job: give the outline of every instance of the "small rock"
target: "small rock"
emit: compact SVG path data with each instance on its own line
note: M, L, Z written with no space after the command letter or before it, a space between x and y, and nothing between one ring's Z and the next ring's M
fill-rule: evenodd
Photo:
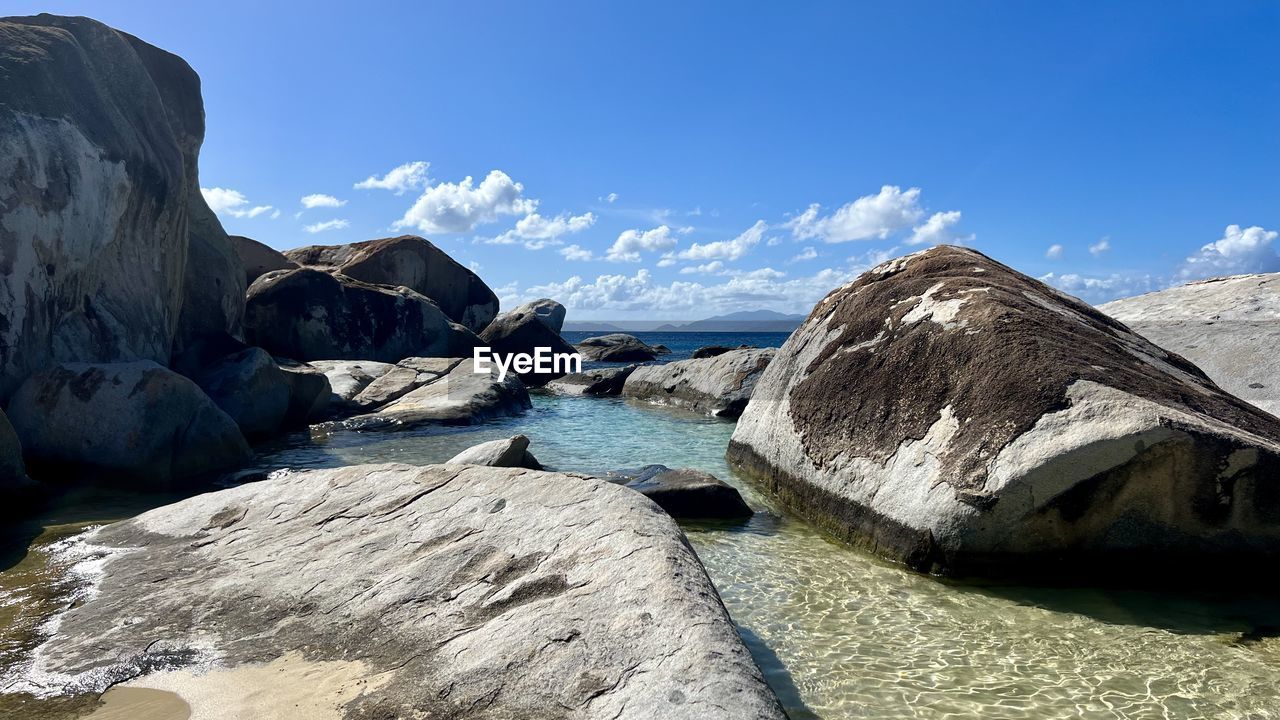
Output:
M617 471L606 474L603 479L623 485L649 497L673 517L687 519L732 519L750 517L753 513L737 489L720 480L710 473L688 468L674 470L661 465L650 465L633 471Z
M536 470L542 469L541 465L528 450L529 440L525 435L516 435L509 438L481 443L463 451L446 462L446 464L463 464L496 467L518 467Z
M657 352L638 338L624 333L615 333L584 339L577 344L577 349L587 360L607 362L647 362L655 359Z

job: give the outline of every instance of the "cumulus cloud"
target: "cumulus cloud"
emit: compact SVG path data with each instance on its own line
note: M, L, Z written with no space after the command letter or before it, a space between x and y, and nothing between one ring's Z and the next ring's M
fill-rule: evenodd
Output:
M913 228L912 235L905 241L910 245L964 244L971 241L976 237L972 234L963 235L956 232L954 228L961 220L961 211L948 211L934 213L926 222Z
M714 259L731 260L737 260L748 254L755 245L759 244L768 228L767 224L762 220L758 220L755 224L733 239L702 244L695 243L685 250L678 252L678 258L688 260L710 260Z
M401 195L409 190L424 187L428 182L428 175L429 163L424 161L413 161L396 167L380 178L376 176L370 176L365 180L354 184L354 189L381 189L393 191L397 195Z
M1183 262L1177 273L1178 278L1181 282L1218 276L1280 271L1280 257L1273 246L1273 242L1280 234L1276 231L1267 230L1259 226L1244 228L1235 224L1227 226L1221 239L1207 244Z
M549 218L533 212L518 220L515 227L485 242L492 244L514 244L523 241L528 249L540 249L550 244L560 244L560 236L576 233L591 227L597 219L595 215L589 212L576 216L565 213Z
M333 196L325 194L309 194L301 198L300 201L304 208L311 209L321 207L335 208L344 206L347 202L346 200L341 200Z
M673 252L668 252L663 254L657 262L655 266L662 268L673 266L678 262Z
M523 196L524 187L502 171L493 170L477 186L470 175L458 183L441 183L428 187L402 218L394 224L394 228L414 227L425 233L462 233L472 231L477 225L494 222L502 215L531 214L536 208L537 202Z
M305 232L313 234L333 230L343 229L349 227L350 223L344 219L334 219L328 221L320 222L305 226L303 229Z
M791 258L790 262L801 262L816 259L818 254L815 248L811 246L807 246L799 253Z
M1064 252L1064 247L1060 244L1053 244L1046 250L1045 255L1046 259L1054 260L1061 259Z
M1093 257L1099 257L1111 249L1110 240L1109 236L1101 238L1097 243L1089 245L1088 250Z
M1093 304L1099 304L1123 297L1154 291L1162 288L1164 284L1157 277L1143 273L1115 273L1104 276L1089 276L1073 273L1058 274L1051 272L1038 279L1065 292Z
M594 259L594 255L590 250L582 248L575 244L560 249L559 252L566 260L573 261L590 261Z
M269 205L251 206L246 196L240 192L232 189L215 187L211 188L201 187L201 192L206 202L212 211L218 215L226 217L245 218L254 218L274 209Z
M630 229L622 232L614 243L606 252L605 259L614 262L640 262L642 252L653 252L667 250L675 246L677 239L673 236L671 228L664 225L643 232L638 229Z
M817 238L830 243L877 238L884 239L896 232L910 227L925 214L919 203L920 188L909 188L904 192L900 187L885 185L878 194L863 196L837 209L829 215L820 216L821 206L815 203L783 225L798 239Z
M717 260L707 263L694 266L687 266L680 269L679 274L717 274L723 272L725 267L722 261Z

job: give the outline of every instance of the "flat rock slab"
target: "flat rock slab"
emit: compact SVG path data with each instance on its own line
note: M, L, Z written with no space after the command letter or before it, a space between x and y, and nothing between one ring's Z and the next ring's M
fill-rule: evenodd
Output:
M773 348L732 350L710 358L692 359L657 365L640 366L627 378L623 387L622 395L645 401L675 406L726 418L735 418L741 415L751 397L757 381L778 351Z
M602 481L523 469L390 464L302 472L192 498L98 530L86 540L106 556L95 592L61 616L51 637L39 649L27 679L60 694L97 693L116 683L175 692L199 705L218 689L222 708L242 707L251 699L261 717L272 711L288 716L292 703L306 699L313 718L597 718L782 719L783 713L745 647L698 559L673 521L644 497Z
M338 423L341 428L363 430L398 429L426 423L451 424L467 424L497 417L520 415L532 406L528 391L517 376L509 374L502 381L497 380L498 371L494 369L488 374L474 374L472 362L460 362L445 375L437 377L370 413L358 415Z

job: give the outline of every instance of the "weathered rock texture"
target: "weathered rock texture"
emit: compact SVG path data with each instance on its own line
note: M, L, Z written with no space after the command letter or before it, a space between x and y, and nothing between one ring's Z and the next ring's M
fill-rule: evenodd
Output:
M569 395L585 395L599 397L620 395L626 380L638 366L630 365L622 367L592 369L579 373L573 373L549 382L546 386L548 390Z
M673 517L684 519L738 519L750 517L753 512L736 489L707 472L689 468L671 469L662 465L651 465L631 471L617 471L606 474L603 479L623 485L650 498Z
M500 439L478 444L458 454L446 462L446 464L464 464L497 467L517 467L537 470L543 467L528 450L529 438L523 435L516 435L509 438Z
M395 362L410 356L469 356L479 341L469 330L449 320L431 300L408 288L369 284L345 276L305 268L267 273L257 279L249 289L244 327L249 342L276 354L304 361L344 359Z
M1028 570L1176 569L1179 573L1227 564L1271 561L1280 549L1280 421L1219 389L1191 363L1146 341L1095 309L971 250L943 246L885 263L826 296L785 344L760 381L730 443L729 459L762 478L770 491L830 531L916 568L951 573Z
M297 263L291 261L280 252L260 242L247 237L231 235L229 238L244 271L246 287L263 274L278 270L287 270L299 267Z
M460 363L467 362L459 358L407 358L370 383L350 400L351 406L360 411L367 411L387 404L426 384L433 382L446 375Z
M533 355L538 348L546 348L549 353L566 355L574 353L575 349L561 338L559 334L542 321L533 309L519 309L498 316L480 335L481 340L495 353L509 355L521 353ZM534 372L520 374L521 380L529 386L541 386L553 379L567 374L563 371L557 372L538 373Z
M567 312L566 308L557 301L547 298L542 298L517 307L511 312L516 313L527 311L532 312L554 332L558 334L562 331Z
M527 470L483 467L376 465L301 473L199 496L99 530L90 540L110 552L98 591L62 616L54 635L39 649L31 679L68 693L95 692L128 677L142 687L155 680L141 675L167 670L194 675L210 667L241 668L301 653L308 663L345 663L361 693L345 702L336 716L347 718L434 718L781 719L783 714L746 650L709 579L675 523L641 495L595 480ZM270 692L271 673L263 673L262 686L224 688L233 707L239 692ZM334 688L315 686L313 694L331 694Z
M330 406L338 412L354 408L351 403L356 396L375 380L395 368L396 364L367 361L330 360L317 360L306 363L324 373L330 384L331 389Z
M776 354L775 348L730 351L711 358L684 360L661 365L651 365L638 367L625 381L622 394L649 402L671 405L726 418L735 418L741 415L751 397L759 378Z
M237 466L250 458L250 451L235 422L206 396L194 382L148 360L128 363L96 364L66 363L30 377L14 395L7 411L27 457L33 465L73 468L97 478L153 486L176 485Z
M395 400L369 413L355 416L341 423L341 427L355 429L400 429L426 423L447 424L469 424L487 419L521 414L532 406L527 390L517 376L509 374L501 381L497 381L497 369L488 374L474 374L471 361L464 361L455 365L447 374L431 379Z
M654 360L658 352L634 336L622 333L614 333L606 335L588 338L579 342L576 347L586 360L607 362L644 362Z
M238 333L244 289L238 272L227 277L220 261L230 246L199 192L196 160L205 129L199 79L184 60L90 19L42 16L0 19L0 252L0 401L4 401L28 375L58 362L148 359L163 363L203 331Z
M1123 322L1151 341L1192 361L1223 389L1275 415L1280 415L1280 273L1228 277L1192 283L1162 291L1116 301L1099 306L1102 311Z
M477 333L484 329L498 313L498 299L491 289L473 272L455 261L440 249L421 237L407 235L338 246L311 246L287 251L284 256L300 265L335 272L370 284L405 286L434 301L450 319Z

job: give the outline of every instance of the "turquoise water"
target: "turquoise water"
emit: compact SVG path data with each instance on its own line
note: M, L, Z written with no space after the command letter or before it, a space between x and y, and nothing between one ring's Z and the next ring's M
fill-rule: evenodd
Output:
M1270 600L1219 600L1212 597L1171 597L1151 592L962 586L914 574L834 542L775 507L729 469L722 456L733 429L732 423L618 399L569 398L535 393L533 410L528 415L469 428L419 430L385 434L346 432L313 441L298 436L262 453L265 466L298 468L387 461L437 463L478 442L523 432L539 460L554 469L594 471L655 463L704 469L738 486L759 513L744 525L690 524L685 529L752 651L794 718L1142 718L1280 718L1280 641L1271 640L1265 619L1280 618L1280 609Z

